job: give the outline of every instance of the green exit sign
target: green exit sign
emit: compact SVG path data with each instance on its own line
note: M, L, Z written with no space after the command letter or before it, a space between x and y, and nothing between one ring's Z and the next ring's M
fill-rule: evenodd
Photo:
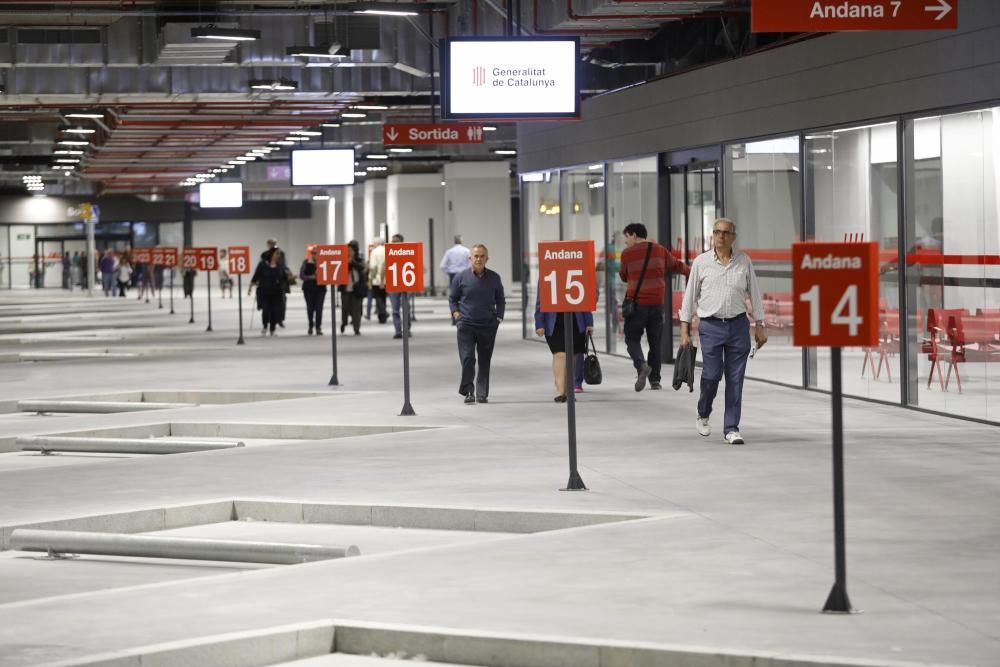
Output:
M24 241L31 240L31 237L32 238L30 233L18 233L16 236L16 240L20 241Z

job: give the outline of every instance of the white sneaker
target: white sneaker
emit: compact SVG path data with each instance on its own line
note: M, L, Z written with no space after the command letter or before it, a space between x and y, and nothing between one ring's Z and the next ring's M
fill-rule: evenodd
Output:
M746 443L738 431L731 431L725 435L725 440L728 444L735 445L742 445Z
M711 430L708 417L703 418L698 416L696 419L696 426L698 433L702 436L710 436Z

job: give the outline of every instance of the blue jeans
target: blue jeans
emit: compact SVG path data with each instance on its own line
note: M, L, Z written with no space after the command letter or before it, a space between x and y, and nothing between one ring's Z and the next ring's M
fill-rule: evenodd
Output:
M747 362L750 350L749 320L745 316L724 322L720 321L701 319L699 327L703 366L700 385L700 397L698 403L698 416L706 418L710 416L720 381L724 373L726 379L725 398L724 434L739 430L741 415L742 390Z

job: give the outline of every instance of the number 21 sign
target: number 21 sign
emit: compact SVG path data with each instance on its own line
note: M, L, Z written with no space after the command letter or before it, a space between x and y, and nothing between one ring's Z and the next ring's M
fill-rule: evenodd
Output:
M543 242L538 244L539 271L540 277L540 307L542 312L593 312L596 308L597 294L596 285L595 248L593 240L573 241Z
M810 347L844 347L857 346L870 347L878 344L879 324L879 293L878 246L876 242L854 243L828 243L805 242L793 244L793 287L794 345Z
M316 271L317 285L345 285L349 283L348 275L349 271L348 267L349 249L347 245L315 245L316 255Z

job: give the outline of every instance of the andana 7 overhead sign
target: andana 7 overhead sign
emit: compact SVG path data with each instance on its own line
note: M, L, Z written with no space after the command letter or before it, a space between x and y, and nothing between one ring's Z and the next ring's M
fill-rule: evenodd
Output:
M943 30L955 30L958 26L958 0L752 0L751 11L751 27L753 32L823 32L856 31Z

